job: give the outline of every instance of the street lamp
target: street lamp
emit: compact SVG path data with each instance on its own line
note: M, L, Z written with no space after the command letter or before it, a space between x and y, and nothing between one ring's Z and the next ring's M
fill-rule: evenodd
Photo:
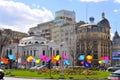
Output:
M61 56L61 71L60 76L64 76L63 69L63 61ZM64 42L61 42L60 46L61 54L62 56L62 49Z
M49 54L51 58L52 55L52 45L51 44L55 41L51 40L48 45L48 49L50 50L50 54ZM51 67L52 69L51 59L48 61L48 65L50 68L49 67L50 70L50 76L51 78Z
M16 56L17 54L16 58L17 60L16 67L18 70L18 63L19 51L19 42L17 45L17 52Z

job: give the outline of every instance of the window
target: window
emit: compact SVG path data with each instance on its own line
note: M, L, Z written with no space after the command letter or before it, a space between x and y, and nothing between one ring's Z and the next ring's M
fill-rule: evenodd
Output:
M98 55L96 54L94 54L93 57L94 59L98 59Z
M10 49L10 54L12 54L12 49Z
M38 44L38 41L36 41L35 44Z
M45 61L44 62L43 60L42 65L45 65Z
M32 51L31 49L30 54L32 57Z
M34 58L36 55L36 50L34 50Z
M8 49L6 52L6 57L8 57Z
M39 43L42 44L44 44L44 42Z
M30 44L31 44L31 42L27 43Z
M55 54L55 50L53 50L53 57Z
M27 56L29 56L29 51L27 51Z
M43 55L45 55L45 50L43 50Z
M24 43L27 44L27 42Z
M24 50L24 55L22 56L25 56L25 52Z
M96 26L95 28L94 26L93 31L96 32L97 30Z
M56 53L56 55L59 55L59 50L57 50Z

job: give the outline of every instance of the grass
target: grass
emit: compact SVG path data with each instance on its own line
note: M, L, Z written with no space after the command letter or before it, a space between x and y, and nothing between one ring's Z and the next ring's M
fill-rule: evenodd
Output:
M32 78L49 78L60 79L64 79L62 78L67 79L71 78L76 79L87 78L94 79L92 78L96 79L100 78L98 79L103 79L107 78L110 74L110 72L99 71L95 70L89 70L89 74L87 76L83 73L80 72L80 74L74 75L76 74L74 73L79 71L76 71L73 72L74 74L69 74L65 72L64 71L64 76L60 76L60 72L54 73L54 69L52 72L51 76L50 77L50 72L48 71L49 72L40 73L39 75L37 71L22 70L16 70L10 69L12 70L5 70L5 76L12 76L17 77Z

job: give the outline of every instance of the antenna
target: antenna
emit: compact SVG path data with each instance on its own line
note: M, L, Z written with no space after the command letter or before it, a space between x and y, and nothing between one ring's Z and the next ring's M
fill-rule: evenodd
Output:
M116 27L116 32L117 30L117 25Z
M88 18L87 20L88 16L88 4L86 4L86 22L88 22Z

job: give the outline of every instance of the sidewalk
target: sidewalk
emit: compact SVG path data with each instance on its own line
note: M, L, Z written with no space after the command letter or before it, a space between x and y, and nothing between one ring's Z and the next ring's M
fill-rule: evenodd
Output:
M43 79L37 78L39 79L35 78L37 79L32 78L34 79L28 78L23 78L11 77L4 77L4 80L109 80L107 79Z

